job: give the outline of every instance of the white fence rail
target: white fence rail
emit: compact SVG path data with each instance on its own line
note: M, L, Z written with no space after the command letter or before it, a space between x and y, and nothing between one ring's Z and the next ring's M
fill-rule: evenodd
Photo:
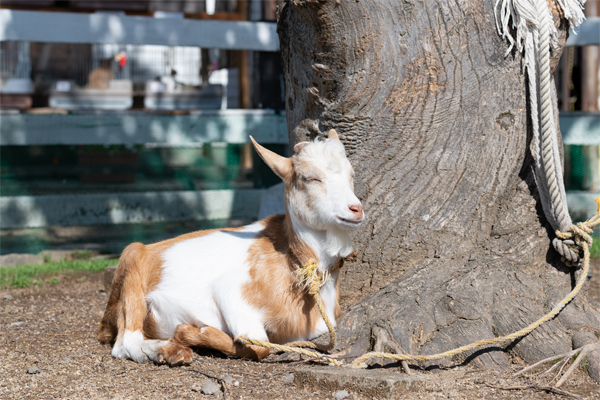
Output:
M153 143L164 146L194 147L210 142L247 143L251 134L260 143L288 144L287 123L285 113L276 113L271 110L235 110L200 111L185 115L169 115L139 111L107 112L80 112L68 114L53 114L43 115L8 113L0 114L0 145L39 145L118 144L129 145ZM566 112L559 115L564 145L600 145L600 112Z
M559 115L559 121L564 145L600 145L600 112L561 112Z
M83 112L79 113L38 115L17 113L0 115L0 145L86 145L91 144L120 145L153 144L176 147L194 147L211 142L247 143L251 134L260 143L281 144L288 144L287 126L285 114L278 114L269 110L217 110L196 112L186 115L168 115L138 111L108 112Z
M0 13L0 41L26 41L56 43L94 43L117 44L151 44L173 46L191 46L236 50L279 51L279 43L275 23L260 22L175 19L157 19L149 17L137 17L103 13L93 14L10 10L2 9ZM566 46L600 45L600 17L588 17L582 24L576 34L571 32Z
M583 21L576 33L570 30L568 39L565 46L577 46L600 45L600 17L587 17L587 19Z
M211 220L237 218L254 218L258 215L264 191L260 189L247 189L241 190L173 191L169 192L113 193L69 195L21 196L0 197L0 229L33 228L52 226L73 226L195 220Z
M157 19L149 17L126 16L106 13L89 14L56 12L23 11L0 9L0 41L24 41L54 43L89 43L182 46L190 46L231 50L279 51L279 41L276 31L276 24L265 22L227 21L179 19Z

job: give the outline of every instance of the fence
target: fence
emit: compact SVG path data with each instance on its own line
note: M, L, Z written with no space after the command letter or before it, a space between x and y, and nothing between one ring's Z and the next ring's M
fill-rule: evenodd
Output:
M227 110L194 112L184 115L165 115L134 110L114 112L73 112L66 114L35 115L5 111L0 115L0 145L6 152L26 146L33 152L45 147L71 154L71 158L86 150L93 152L96 146L117 146L120 152L133 149L139 159L160 159L163 167L169 158L180 157L187 151L196 172L184 172L175 165L167 165L169 173L175 178L170 187L157 181L150 184L144 179L119 186L104 181L84 188L79 181L69 186L69 182L56 182L45 188L19 185L19 169L27 168L7 161L11 157L3 157L2 168L3 186L0 201L0 230L33 229L64 226L130 225L151 222L157 225L174 221L206 221L210 227L217 226L212 221L246 220L256 218L265 188L275 181L261 182L264 173L255 164L255 176L245 185L226 184L222 188L198 190L198 181L205 178L208 170L218 170L227 175L228 159L217 156L220 151L246 152L249 134L262 143L274 146L282 153L286 151L288 139L285 114L262 110ZM12 45L7 43L41 42L54 43L93 44L97 61L125 46L153 45L160 52L167 48L179 48L194 52L197 47L243 50L278 51L279 44L273 23L158 19L105 14L69 14L0 10L0 51ZM565 145L600 145L600 119L598 113L561 113L560 122ZM44 174L71 169L80 177L99 172L93 164L80 163L62 167L60 157L51 156L52 167L39 167L35 173ZM578 191L568 193L568 202L584 216L593 193ZM598 21L583 25L580 34L569 39L570 44L589 44L584 29L599 29ZM137 173L126 163L110 167L123 179ZM3 236L2 253L11 250L10 240ZM148 161L145 169L152 172L152 162ZM243 163L240 158L235 165L238 171ZM194 149L203 149L201 153L189 152ZM18 55L14 64L20 64ZM126 242L133 237L128 233Z

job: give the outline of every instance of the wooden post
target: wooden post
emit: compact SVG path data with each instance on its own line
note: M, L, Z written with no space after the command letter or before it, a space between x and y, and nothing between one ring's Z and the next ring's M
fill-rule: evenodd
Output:
M265 20L273 21L276 20L276 14L277 0L266 0L264 4L264 16Z
M598 46L584 46L582 49L582 74L581 97L582 95L581 107L582 111L598 111L598 85L599 53ZM584 10L586 17L599 16L599 7L597 1L588 1Z
M561 57L561 64L560 68L561 78L561 101L562 99L561 111L570 111L571 85L570 83L571 79L569 71L569 52L574 50L571 48L565 48Z
M209 63L210 65L209 56L209 52L207 48L202 48L201 51L201 63L200 74L203 86L208 84L209 74Z
M582 111L599 111L598 99L599 95L599 89L598 72L600 67L599 60L599 46L583 46L582 50L581 108ZM583 154L585 158L587 172L586 174L587 178L584 183L584 189L592 191L598 190L600 186L600 165L598 146L584 146L583 150ZM600 15L600 8L597 1L588 1L584 10L586 17L594 17Z
M239 85L239 107L245 109L251 108L250 87L249 55L247 50L238 51ZM237 0L237 12L240 16L242 20L248 20L248 0Z

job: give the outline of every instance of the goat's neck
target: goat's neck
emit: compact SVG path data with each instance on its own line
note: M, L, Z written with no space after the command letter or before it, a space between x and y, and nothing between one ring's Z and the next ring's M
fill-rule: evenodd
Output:
M340 258L348 256L352 251L352 245L348 232L340 229L318 230L311 229L303 224L289 212L286 215L286 221L290 244L292 251L302 266L312 257L311 253L316 256L319 267L324 270L328 270L339 261Z

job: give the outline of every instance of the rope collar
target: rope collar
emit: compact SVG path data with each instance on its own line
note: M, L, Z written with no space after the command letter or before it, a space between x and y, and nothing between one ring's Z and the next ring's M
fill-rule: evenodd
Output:
M298 283L298 285L305 288L309 294L314 296L327 282L330 278L330 272L332 272L341 269L345 263L345 258L340 258L331 268L330 270L322 271L318 266L317 262L313 259L309 259L303 268L299 268L295 272Z

